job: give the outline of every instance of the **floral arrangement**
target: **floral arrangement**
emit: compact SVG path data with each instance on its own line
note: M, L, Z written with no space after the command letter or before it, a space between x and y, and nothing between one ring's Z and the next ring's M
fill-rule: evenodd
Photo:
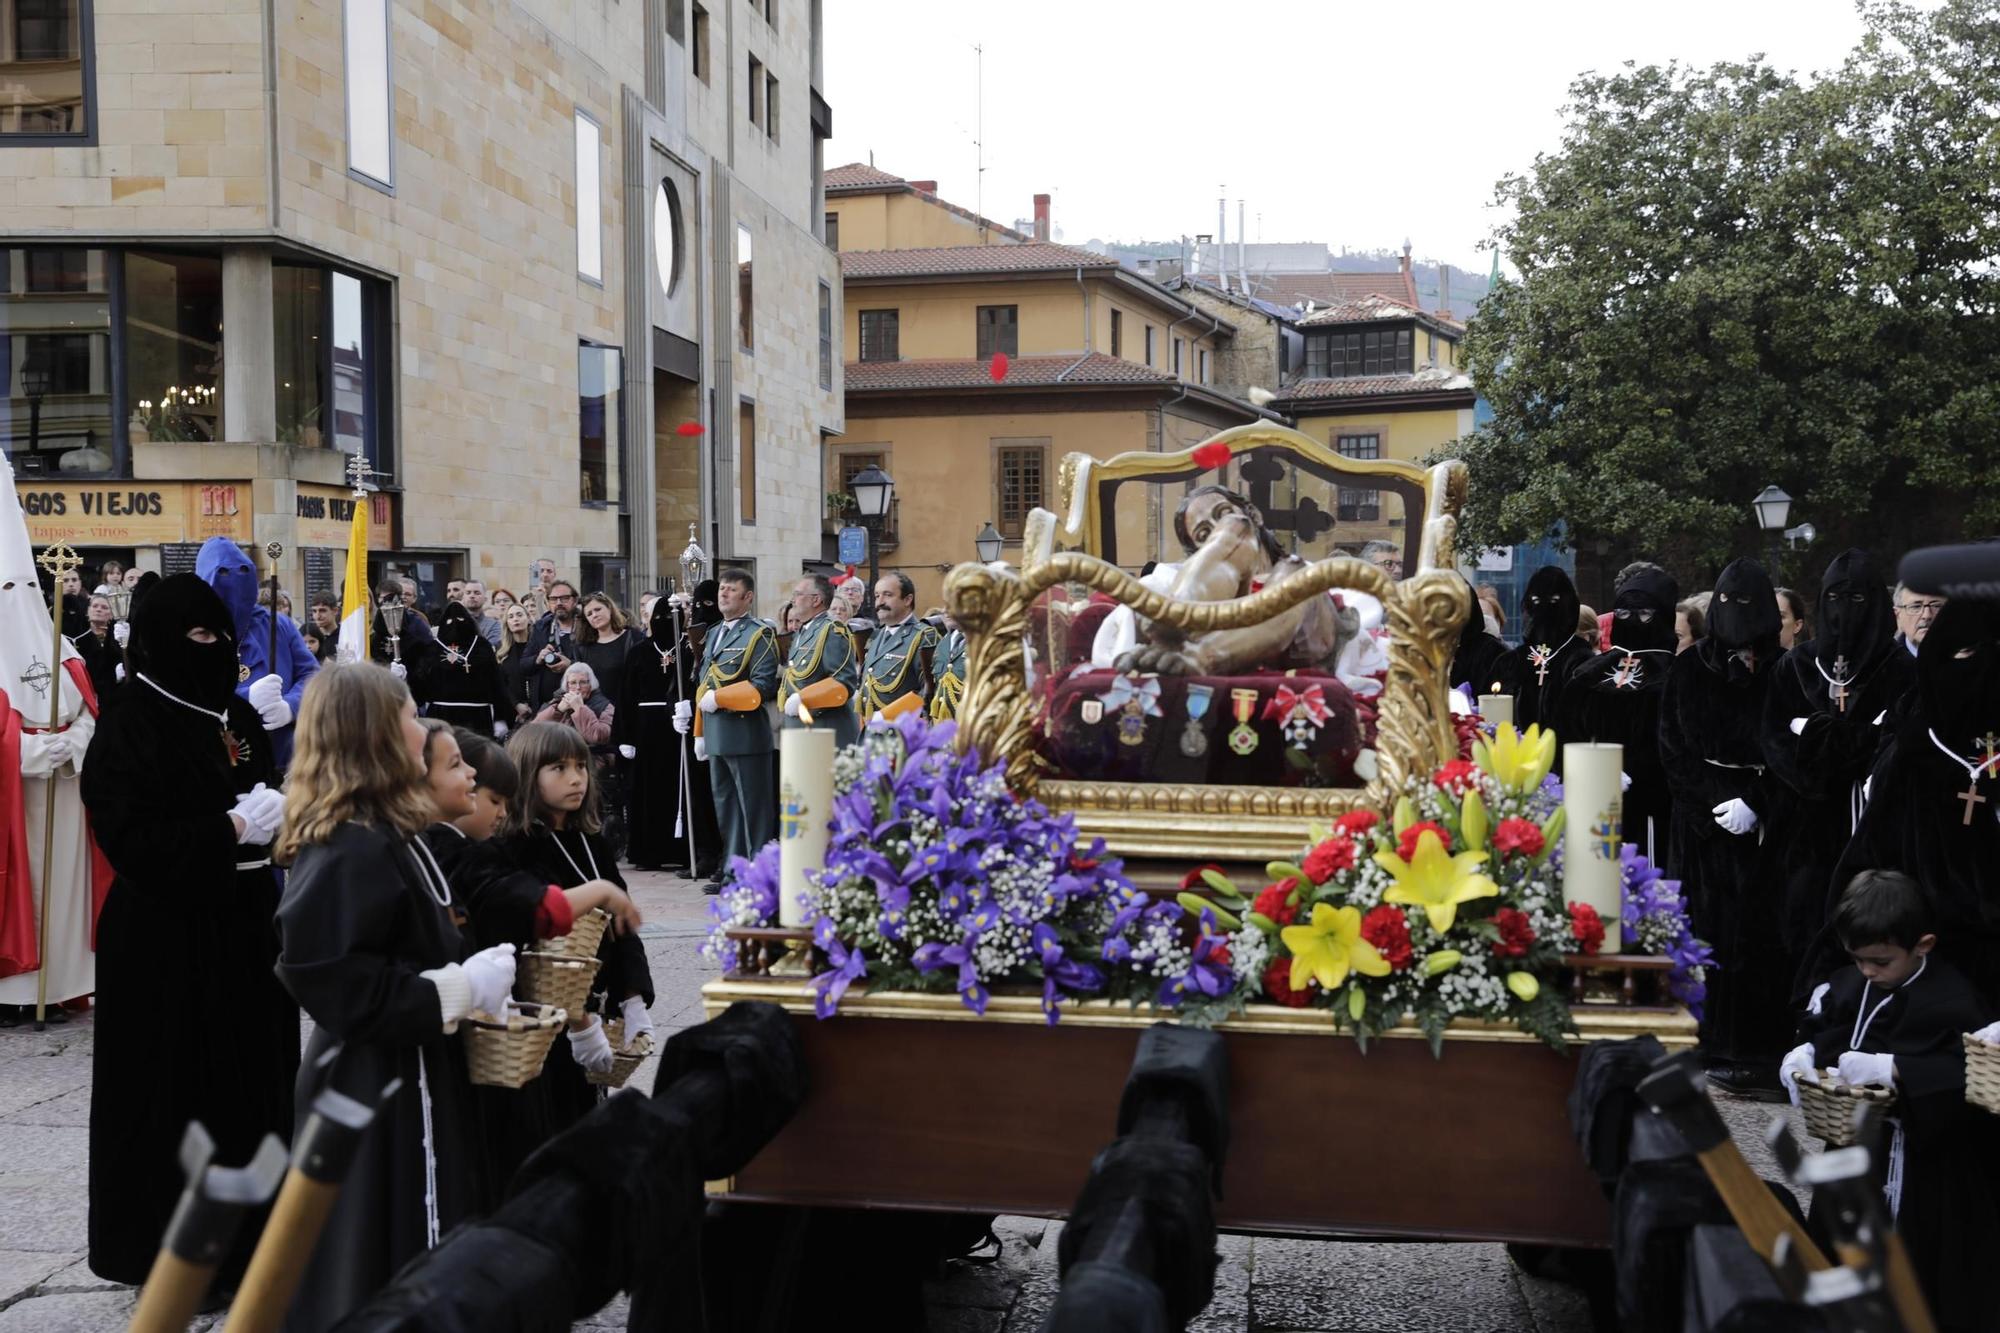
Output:
M1186 1022L1213 1023L1256 1001L1325 1009L1361 1042L1412 1018L1438 1050L1449 1023L1460 1017L1510 1022L1558 1047L1572 1027L1568 1007L1550 981L1566 954L1598 952L1606 925L1588 905L1564 903L1560 875L1561 785L1551 777L1555 734L1503 725L1403 793L1389 819L1357 810L1318 830L1293 862L1271 862L1264 887L1248 895L1213 865L1190 870L1177 897L1155 897L1134 887L1100 844L1080 847L1073 821L1008 793L1003 768L954 751L954 726L912 715L871 727L835 760L835 799L825 868L809 878L818 1013L830 1017L854 982L958 994L967 1008L983 1013L996 983L1037 985L1050 1024L1065 1000L1100 997L1173 1010ZM1633 949L1673 958L1669 992L1698 1012L1711 955L1689 930L1680 888L1627 846L1622 924ZM752 861L733 860L729 882L711 906L712 930L703 952L724 962L729 927L767 924L777 913L778 851L773 842Z
M1124 879L1120 862L1104 857L1101 843L1080 848L1073 820L1013 796L1004 782L1004 763L988 764L954 749L955 724L908 714L889 724L875 724L835 758L833 811L825 867L809 878L814 943L826 964L813 978L820 1016L832 1016L850 985L865 978L890 988L957 992L966 1007L983 1014L993 984L1003 980L1040 983L1044 1010L1053 1024L1062 1000L1101 993L1107 977L1080 946L1101 938L1104 926L1137 891ZM778 851L773 842L752 861L732 860L729 882L711 907L712 927L704 952L719 962L727 957L726 929L768 923L777 907Z

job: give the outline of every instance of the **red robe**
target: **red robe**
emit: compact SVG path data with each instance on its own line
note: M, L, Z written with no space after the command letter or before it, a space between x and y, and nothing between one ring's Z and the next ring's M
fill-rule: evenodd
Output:
M21 742L24 720L5 691L0 689L0 977L32 972L41 967L36 925L39 887L31 871L29 837L40 837L40 831L27 829L21 775ZM111 866L91 837L92 945L94 949L96 924L113 877ZM71 655L62 664L79 690L92 718L98 715L98 703L83 661Z

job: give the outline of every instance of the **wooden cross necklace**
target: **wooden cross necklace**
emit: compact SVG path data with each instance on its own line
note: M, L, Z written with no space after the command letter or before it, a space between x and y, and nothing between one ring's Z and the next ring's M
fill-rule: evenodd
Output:
M1847 710L1853 676L1853 669L1843 655L1837 657L1833 665L1833 673L1829 674L1818 658L1814 657L1814 666L1830 686L1830 696L1838 711L1844 714Z
M1544 644L1530 646L1529 653L1529 661L1536 671L1538 688L1544 686L1549 667L1556 655L1556 650Z
M1978 792L1978 782L2000 762L2000 744L1995 744L1992 736L1984 738L1988 748L1984 759L1976 763L1965 759L1939 739L1934 730L1927 729L1931 740L1936 748L1966 770L1968 777L1968 787L1965 792L1954 794L1953 798L1962 802L1964 806L1962 825L1968 827L1972 824L1975 806L1986 804L1989 799Z

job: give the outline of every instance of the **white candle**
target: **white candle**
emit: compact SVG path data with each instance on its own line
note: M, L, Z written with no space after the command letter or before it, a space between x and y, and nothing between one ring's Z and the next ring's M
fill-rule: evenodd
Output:
M1478 695L1478 712L1481 720L1489 725L1512 724L1515 720L1513 695L1500 693Z
M826 853L833 792L833 762L836 738L831 730L796 728L779 733L779 809L780 863L779 926L787 927L807 926L809 920L805 899L808 872L822 868Z
M1621 917L1622 867L1620 852L1622 820L1622 745L1600 743L1571 743L1563 745L1563 772L1565 820L1564 895L1566 903L1585 902L1595 909L1605 928L1604 953L1622 951Z

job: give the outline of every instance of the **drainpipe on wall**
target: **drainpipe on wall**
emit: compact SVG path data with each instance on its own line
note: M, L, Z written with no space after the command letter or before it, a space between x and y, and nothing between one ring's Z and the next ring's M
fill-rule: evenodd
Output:
M1076 281L1079 288L1080 300L1083 311L1083 350L1077 359L1057 375L1056 382L1061 383L1092 354L1092 337L1089 296L1083 277L1083 267L1079 264L1076 269Z

